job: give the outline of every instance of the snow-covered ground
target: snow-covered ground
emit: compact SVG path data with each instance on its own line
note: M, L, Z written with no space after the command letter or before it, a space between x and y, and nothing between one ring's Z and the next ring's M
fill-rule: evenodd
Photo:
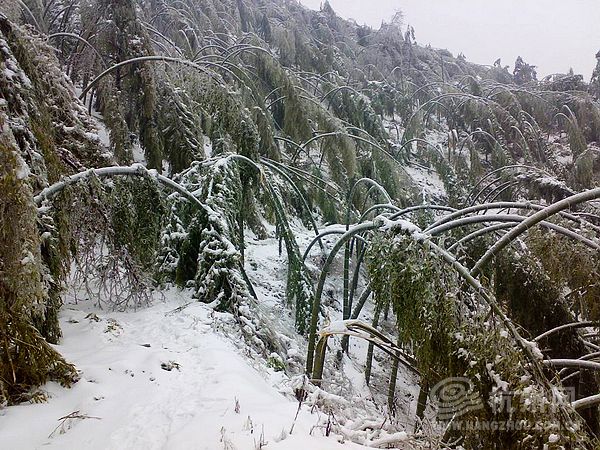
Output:
M331 433L326 437L328 414L308 400L300 406L293 393L299 378L290 379L274 369L262 358L257 358L242 339L238 325L230 314L215 312L212 307L193 300L190 292L171 288L157 296L151 307L128 312L116 312L98 308L92 300L76 302L73 296L68 295L60 317L64 337L56 349L80 370L81 378L70 390L52 382L42 387L48 401L0 409L0 449L27 449L50 448L73 449L276 449L356 449L365 447L349 441L366 442L373 446L403 441L403 430L413 430L418 386L412 375L400 370L396 391L398 416L391 420L387 414L387 385L391 363L376 352L371 387L366 386L363 374L367 343L356 339L350 340L350 354L336 363L339 338L332 338L328 362L330 379L324 384L331 394L316 393L342 405ZM307 341L293 332L293 314L285 303L286 255L279 255L274 227L265 224L271 238L259 239L250 232L246 235L245 267L259 298L256 307L277 332L288 337L288 354L305 355ZM341 319L341 262L337 260L327 281L324 298L325 323ZM431 196L443 195L442 183L431 174L414 169L411 174L417 185ZM296 221L293 227L302 252L315 235ZM316 274L325 258L316 245L306 261ZM368 323L372 318L372 305L367 305L360 318ZM338 237L329 235L325 240L327 253Z
M344 355L343 370L325 384L332 394L317 391L299 408L293 392L301 377L290 378L275 370L262 358L256 357L242 339L238 325L230 314L215 312L212 307L192 299L191 292L171 288L157 296L151 307L127 312L115 312L97 307L92 300L82 301L68 294L59 319L64 336L56 349L80 370L81 378L70 390L51 382L41 388L47 396L47 402L14 406L0 410L0 449L27 449L50 448L73 449L261 449L353 449L366 448L349 440L385 445L386 439L398 440L398 426L389 429L385 411L385 396L375 399L372 392L385 391L385 366L369 391L364 382L363 369L367 343L355 339L351 341L350 358ZM248 231L245 259L247 271L258 295L260 312L277 331L293 337L293 314L285 305L286 254L279 255L274 230L267 227L272 237L260 240ZM397 382L401 416L415 408L416 386L410 378L401 376ZM332 432L325 436L329 418L325 408L312 406L319 403L340 403ZM294 226L301 249L310 242L312 233L297 222ZM297 335L289 347L302 356L306 350L306 341ZM327 284L335 297L339 296L339 274L334 274ZM331 320L340 320L337 301L327 308ZM309 259L318 267L321 257L316 248ZM335 338L329 361L333 361L340 341ZM373 309L367 306L364 319L369 320ZM381 429L371 430L371 423L382 423ZM336 241L334 237L326 240L328 248Z
M349 449L362 447L348 443L343 446L333 437L325 438L323 428L312 428L320 419L308 406L302 406L291 435L290 431L299 405L289 394L291 389L282 374L266 367L252 367L241 352L245 346L226 337L218 330L230 323L230 315L216 313L208 306L194 301L181 310L176 309L192 301L187 293L170 289L163 300L146 309L124 313L101 311L89 302L65 305L60 316L64 337L57 349L81 371L81 380L68 390L52 382L44 387L49 397L46 403L14 406L0 412L0 448L12 450L46 448L77 449L256 449L262 441L271 449Z

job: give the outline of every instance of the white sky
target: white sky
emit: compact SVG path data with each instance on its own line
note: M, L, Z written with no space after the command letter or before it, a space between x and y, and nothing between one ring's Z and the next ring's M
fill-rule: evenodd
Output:
M600 48L600 0L329 0L332 7L342 17L353 18L360 24L367 24L377 29L383 20L388 21L398 9L404 13L404 23L414 26L417 42L424 45L429 44L437 48L446 48L456 55L461 52L472 62L491 65L500 56L503 65L513 66L517 56L522 56L526 62L538 66L538 76L559 72L564 73L571 67L588 81L596 64L595 55ZM319 9L322 0L298 0L303 4L314 9Z

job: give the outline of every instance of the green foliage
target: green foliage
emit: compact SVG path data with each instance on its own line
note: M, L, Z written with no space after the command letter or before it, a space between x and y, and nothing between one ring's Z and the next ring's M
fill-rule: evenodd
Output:
M99 143L89 135L95 131L91 120L81 106L76 103L72 85L61 70L52 48L42 39L30 36L26 31L4 19L0 19L0 28L2 43L2 67L12 67L11 72L6 71L0 74L0 97L7 101L2 107L6 112L11 121L11 127L19 144L20 151L26 161L30 166L35 178L32 182L35 189L40 189L48 179L53 182L62 174L79 170L83 164L101 166L107 164L107 159L101 155Z
M8 130L0 139L0 190L3 194L0 199L0 381L0 403L11 403L26 400L28 390L53 379L69 386L77 377L74 367L66 362L45 340L32 323L44 317L46 308L55 305L47 305L48 293L43 282L43 269L40 251L40 239L36 226L36 211L31 188L23 174L25 163L19 155L17 144L12 133ZM0 116L0 126L4 131L6 117L2 112Z
M288 263L286 293L288 304L293 306L296 315L295 320L296 329L302 334L307 333L313 295L314 295L310 276L305 266L297 243L288 221L281 196L280 187L275 184L273 179L264 181L270 194L270 199L272 203L277 226L277 235L284 240L285 244Z
M520 84L525 84L537 80L536 66L530 65L523 61L523 60L519 55L516 60L513 75L514 75L515 83Z
M323 137L320 141L320 147L321 157L326 160L333 180L339 185L343 187L349 186L349 180L355 175L356 167L356 147L352 139L342 132L341 124L333 118L322 124L323 132L328 133L340 133L331 136Z
M153 67L147 62L126 66L111 75L99 88L98 107L103 116L108 118L107 125L111 134L116 156L120 163L126 164L132 161L130 134L136 135L144 151L149 168L162 170L163 149L160 141L156 118L157 97L156 78ZM95 34L93 41L95 46L101 53L117 63L136 57L149 55L153 53L148 34L138 18L135 0L99 0L98 5L84 4L82 15L85 27L90 34ZM98 17L98 10L103 14Z
M130 164L133 160L133 143L130 138L129 129L126 121L124 108L116 92L117 88L113 77L109 76L101 80L98 88L97 107L103 114L105 124L109 132L111 149L117 162L121 164Z
M502 324L493 317L478 315L466 321L454 335L455 357L461 369L458 374L472 382L475 396L481 399L481 407L472 409L457 419L461 424L480 424L480 429L468 429L466 425L461 429L447 432L446 439L459 439L464 448L496 448L501 449L544 448L552 449L571 448L593 448L581 419L574 411L569 409L567 394L559 388L549 389L537 380L533 371L525 361L522 351L517 348ZM516 424L495 428L489 424ZM549 442L551 434L557 437L556 442Z
M242 259L243 241L240 237L243 225L238 216L243 201L240 173L233 162L226 158L217 163L206 167L195 164L181 175L181 179L188 188L195 190L208 209L199 211L186 203L175 203L169 215L169 223L166 227L161 240L164 249L161 255L161 271L171 276L182 286L193 280L198 298L208 303L215 302L221 309L229 310L250 296L252 291L244 271ZM288 264L287 298L289 303L296 311L296 322L299 332L305 332L312 291L309 278L296 242L287 220L287 213L284 209L280 189L273 179L264 180L266 194L274 214L278 236L282 237L286 245Z
M283 358L286 352L278 336L258 313L254 291L244 270L242 256L243 236L238 214L242 203L241 177L238 165L246 162L235 161L231 155L211 164L193 163L191 167L177 176L177 181L193 192L204 205L200 209L197 204L192 205L177 194L172 195L173 203L167 217L167 223L161 235L162 250L159 256L159 270L179 283L194 288L196 297L201 301L213 304L217 309L233 313L249 343L266 356L274 352Z
M584 189L591 189L594 185L594 165L595 153L592 149L588 149L578 156L574 164L574 178L577 185Z
M114 181L114 186L109 192L111 228L114 232L115 240L114 245L120 247L126 247L129 254L135 257L136 261L144 271L148 271L152 267L155 255L159 247L159 236L165 211L164 198L157 185L153 180L142 180L131 178L123 178Z
M534 449L548 444L549 436L556 433L557 441L550 448L561 448L574 440L585 449L590 446L580 419L573 411L566 408L566 396L556 388L549 389L527 362L523 351L515 342L502 322L489 313L467 292L462 290L456 274L427 252L414 238L392 233L374 239L368 260L372 287L379 304L389 298L395 311L400 343L413 349L421 376L432 389L432 395L442 394L439 382L454 376L469 382L472 396L480 401L477 407L462 410L457 420L458 429L448 426L444 439L460 444L465 448L488 448L519 449L524 441ZM521 423L521 428L495 427L485 428L486 423ZM466 423L478 424L482 427L469 429ZM443 403L445 399L443 394L433 400Z
M181 174L181 181L191 190L197 190L198 197L209 209L199 210L182 199L172 206L170 216L171 227L167 227L161 240L168 250L167 256L163 256L163 261L176 261L176 278L180 284L194 279L196 294L201 301L208 303L216 302L222 310L229 309L238 297L249 296L248 289L242 276L241 255L236 247L238 232L237 211L241 203L241 183L238 172L233 163L225 162L202 169L197 163ZM186 230L186 234L170 232L175 229Z
M533 336L536 336L547 330L559 325L570 322L570 314L560 293L560 285L555 283L543 269L539 262L523 256L512 256L508 255L497 260L494 285L497 299L505 306L513 319Z
M299 142L304 142L312 137L312 131L309 115L314 106L310 106L303 102L298 91L294 85L294 81L284 69L271 58L264 55L259 55L256 59L257 68L256 73L263 86L266 93L272 92L277 89L270 99L275 100L281 97L281 100L275 102L271 108L273 118L275 125L294 141Z
M58 296L61 291L67 274L71 271L71 262L75 262L70 281L75 288L84 291L89 299L94 300L100 307L107 306L112 309L125 310L145 306L151 302L152 270L159 243L158 239L164 213L163 201L153 180L122 179L104 184L95 177L83 184L71 186L54 201L53 215L43 217L49 236L48 254L51 268L57 266L53 274Z
M281 359L278 355L271 355L267 360L267 365L273 369L276 372L284 371L285 369L285 365Z
M239 94L230 92L226 87L211 80L206 80L196 94L196 101L201 105L205 119L205 132L211 140L214 154L223 154L231 152L238 153L255 161L258 157L260 137L258 129L252 118L248 109L244 107L243 100Z
M70 216L69 212L72 198L68 191L56 203L56 208L51 215L43 215L38 218L38 226L41 237L41 255L46 271L47 295L45 313L41 316L34 317L34 325L50 343L57 344L62 334L59 326L58 315L59 310L63 303L62 296L64 289L64 283L71 269L71 261L73 245L72 238Z
M184 90L172 87L166 83L160 94L160 102L162 106L158 113L158 120L161 131L160 138L172 173L178 173L190 166L193 161L204 159L204 142L200 120L202 116L199 105L191 100Z
M564 287L568 290L562 308L574 312L578 318L589 320L600 320L600 306L597 300L600 294L600 281L598 253L579 245L575 245L567 239L549 231L539 230L532 230L529 234L528 247L541 263L547 278L546 284L551 282L555 290ZM551 301L547 298L542 298L545 309L556 314L560 309ZM572 316L563 312L564 316L556 325L574 320ZM550 329L552 324L546 324L544 329Z
M319 208L322 216L322 221L327 224L334 223L340 223L343 219L343 214L339 206L340 203L326 194L326 190L318 189L311 190L311 197L313 197L315 201L315 205ZM313 173L317 176L320 172L315 168Z
M420 245L410 237L398 237L394 238L376 237L368 250L367 262L372 289L377 303L390 301L395 314L400 341L406 346L414 349L419 369L425 378L430 378L434 373L441 374L440 369L448 367L451 353L451 335L458 325L457 297L458 287L455 275L447 270L439 260L426 253Z
M584 136L575 117L571 117L567 122L568 123L569 141L570 148L574 158L578 157L587 149L587 144Z
M24 401L31 389L49 380L55 380L69 386L77 377L74 367L66 362L47 342L57 343L61 335L57 316L61 303L62 284L69 265L67 240L58 241L48 232L57 232L66 237L69 233L65 216L57 217L54 222L44 215L39 220L32 194L67 173L82 169L83 164L100 166L106 163L101 146L92 136L95 130L81 105L76 103L72 86L62 72L52 49L45 42L1 17L0 22L0 96L3 100L0 105L0 192L0 301L0 403Z

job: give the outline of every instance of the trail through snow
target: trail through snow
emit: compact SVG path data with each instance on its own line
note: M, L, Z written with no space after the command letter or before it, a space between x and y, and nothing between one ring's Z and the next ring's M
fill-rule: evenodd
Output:
M169 449L234 450L277 449L353 450L366 448L348 441L340 443L335 435L326 438L323 424L328 418L304 403L294 423L298 405L293 394L293 381L268 366L265 360L253 357L239 332L239 326L230 314L215 312L212 307L192 299L191 291L172 289L163 292L164 298L156 299L152 306L133 312L114 312L100 309L89 300L76 302L69 294L59 316L64 336L57 350L81 372L81 379L70 390L51 382L41 388L48 396L47 402L13 406L0 410L0 450L41 449ZM262 240L247 230L246 269L259 297L258 308L265 319L280 331L293 336L293 314L285 305L286 256L278 253L279 243L274 228L266 224L270 237ZM345 357L344 374L354 387L353 401L372 401L362 373L367 342L354 339L349 343L354 359ZM416 384L407 373L398 378L399 409L408 416L416 405ZM325 300L327 315L336 321L342 312L333 298L341 296L341 267L333 266L337 275L327 282L329 295ZM300 248L305 248L314 236L299 223L294 226ZM306 351L299 337L289 341L288 357ZM315 249L307 262L316 269L323 257ZM388 388L376 373L371 388L378 392ZM330 248L336 238L325 238L326 247ZM370 320L372 309L367 306L364 319ZM333 386L343 397L349 393ZM373 365L380 367L376 357Z
M51 382L44 387L50 398L46 403L19 405L0 411L0 448L12 450L46 448L75 449L256 449L262 438L269 449L355 449L364 447L349 443L340 444L333 438L324 437L322 429L311 429L319 419L304 406L300 412L292 435L288 435L299 404L278 391L285 390L285 379L272 369L254 368L240 352L245 346L232 341L216 330L220 323L228 323L229 315L217 313L207 306L195 301L180 311L173 310L192 301L186 291L166 291L166 299L146 309L125 313L106 312L91 306L91 302L65 305L60 316L65 337L57 349L81 371L81 380L69 390Z

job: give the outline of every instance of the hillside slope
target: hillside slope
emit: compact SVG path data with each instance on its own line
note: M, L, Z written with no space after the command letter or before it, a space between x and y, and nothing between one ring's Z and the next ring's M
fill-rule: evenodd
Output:
M25 445L76 445L89 438L97 445L184 447L205 437L212 446L260 446L259 421L271 446L301 401L297 432L276 445L337 445L337 439L364 445L418 448L594 448L600 428L597 396L599 284L600 113L597 73L589 84L573 73L537 80L532 66L521 60L512 75L504 68L478 66L445 51L419 46L396 19L376 30L339 18L326 1L320 11L311 11L290 0L4 0L0 18L0 159L0 400L14 444L25 417L40 417L40 425ZM88 382L105 375L106 401L95 401ZM208 409L200 403L211 379L219 401ZM243 379L253 381L240 395L240 415L229 409ZM50 439L49 423L76 410ZM239 420L245 407L252 411L250 435ZM103 343L96 352L78 347L79 341ZM163 318L168 309L192 301L200 302ZM45 398L44 389L53 393L46 405L22 406ZM180 370L161 370L171 359L181 365ZM197 431L198 421L211 421L210 429ZM286 390L287 398L276 393L273 384ZM47 381L74 387L69 392ZM74 292L82 303L68 304Z

